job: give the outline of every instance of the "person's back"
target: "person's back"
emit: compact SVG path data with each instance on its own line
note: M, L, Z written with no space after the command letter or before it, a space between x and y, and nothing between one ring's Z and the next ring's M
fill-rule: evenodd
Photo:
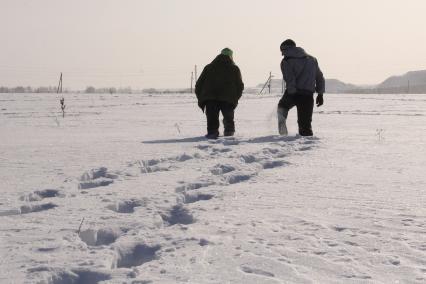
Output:
M286 85L287 91L291 94L295 93L299 90L305 90L313 93L317 91L320 95L324 93L325 84L322 72L319 68L316 58L308 54L300 47L291 46L283 50L284 58L281 63L281 67Z
M232 57L233 53L231 49L225 48L221 52L212 62L205 67L196 83L195 91L198 101L198 105L203 111L206 110L207 122L207 138L217 138L219 135L219 112L222 112L224 127L224 136L233 136L235 131L234 116L234 111L242 94L244 87L242 80L240 71L238 67L234 62Z
M232 59L227 55L219 54L212 62L205 67L196 84L195 92L199 100L202 103L209 100L214 100L227 102L236 106L244 88L241 78L241 74L239 68L234 63Z
M313 106L313 93L317 91L318 95L316 101L318 106L323 105L323 94L325 90L325 82L322 71L320 69L316 58L306 53L303 49L299 47L291 40L286 40L281 44L280 49L284 57L281 63L281 68L286 85L286 90L278 105L277 113L278 117L278 127L280 135L287 135L286 120L290 109L295 106L297 107L299 134L303 136L309 136L313 135L311 124L312 120Z

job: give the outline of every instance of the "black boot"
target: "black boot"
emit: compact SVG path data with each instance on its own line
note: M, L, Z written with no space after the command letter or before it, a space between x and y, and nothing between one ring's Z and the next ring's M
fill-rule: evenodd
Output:
M233 136L234 135L234 131L225 130L224 132L224 136Z
M205 137L208 139L217 139L219 135L219 132L217 131L213 132L211 132L206 134Z
M312 129L304 128L303 129L299 128L299 134L302 136L313 136L313 132Z

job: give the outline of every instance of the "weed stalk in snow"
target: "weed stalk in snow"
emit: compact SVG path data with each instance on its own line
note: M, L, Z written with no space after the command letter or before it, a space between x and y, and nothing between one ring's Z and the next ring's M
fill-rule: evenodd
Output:
M64 119L65 113L65 108L66 106L64 102L64 98L62 97L60 100L61 108L63 116Z
M83 224L85 218L83 216L83 218L78 229L77 233L79 236L81 229L81 228Z

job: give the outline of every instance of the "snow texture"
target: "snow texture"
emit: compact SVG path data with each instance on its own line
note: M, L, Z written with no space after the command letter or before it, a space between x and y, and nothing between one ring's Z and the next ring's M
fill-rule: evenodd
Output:
M296 110L292 110L287 121L289 136L277 136L276 105L281 95L244 95L236 111L236 136L209 140L204 138L206 124L192 94L132 95L64 94L68 112L62 117L58 96L51 94L2 94L0 100L0 181L0 283L52 283L56 284L117 283L426 283L426 146L426 97L422 95L325 95L325 106L315 109L313 123L315 137L297 136Z

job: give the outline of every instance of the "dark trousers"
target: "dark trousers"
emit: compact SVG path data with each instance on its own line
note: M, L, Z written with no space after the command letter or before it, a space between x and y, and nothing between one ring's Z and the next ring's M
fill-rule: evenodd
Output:
M218 133L219 127L219 112L222 112L223 117L224 133L231 133L235 132L234 113L235 108L233 104L225 102L219 101L207 101L206 104L207 129L208 134Z
M299 91L294 94L288 94L286 90L283 96L279 102L278 106L283 108L289 110L295 106L297 107L297 114L298 120L299 134L303 136L311 136L313 135L311 123L312 122L312 118L314 103L313 93L304 91Z

